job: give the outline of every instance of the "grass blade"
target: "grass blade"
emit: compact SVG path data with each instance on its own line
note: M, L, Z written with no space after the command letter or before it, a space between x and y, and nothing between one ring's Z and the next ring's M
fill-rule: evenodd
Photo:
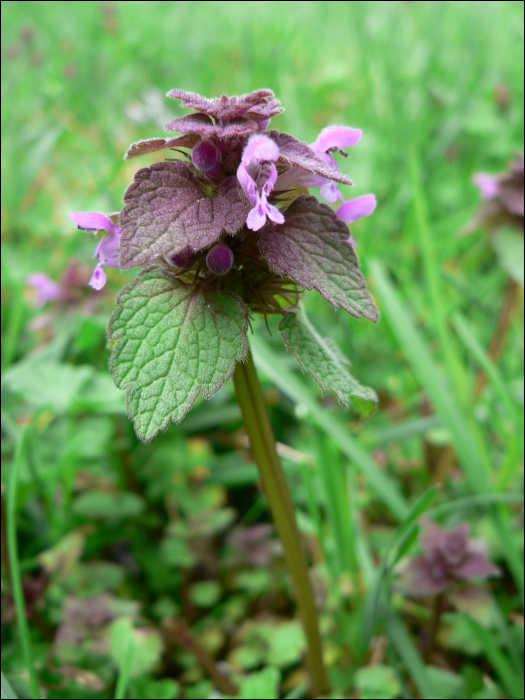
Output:
M523 434L523 416L512 397L508 388L498 368L490 359L488 355L477 339L464 316L456 312L452 319L453 326L458 336L477 362L485 372L491 381L493 386L513 423Z
M399 618L392 612L385 622L385 629L389 640L399 656L403 661L407 670L417 687L423 698L437 698L441 696L436 693L433 683L426 671L426 667L423 660L412 639Z
M18 697L14 691L11 685L5 676L3 672L1 672L1 700L17 700Z
M448 386L447 378L434 361L406 309L401 303L382 263L374 259L370 264L374 282L374 287L380 302L380 307L408 361L450 434L460 463L471 489L478 494L486 494L492 491L490 468L475 436L477 434L475 428L465 415ZM492 512L492 521L502 552L518 586L522 601L524 596L524 579L522 558L512 545L512 536L507 514L501 509L501 505L496 505Z
M25 608L18 554L18 549L16 533L16 512L18 480L27 435L28 427L22 429L16 449L14 460L12 465L7 494L7 506L6 510L8 549L11 574L12 591L16 609L18 629L21 643L24 662L28 672L31 691L33 698L40 698L38 682L33 662L29 628Z
M119 674L114 696L115 700L123 700L125 697L129 681L132 656L133 656L134 638L131 632L128 639L127 649L120 668Z
M417 518L426 511L440 487L436 485L420 496L413 506L410 512L397 529L391 541L383 554L381 562L375 573L374 580L368 591L365 604L364 628L366 632L366 640L370 640L378 615L378 608L383 584L391 570L402 555L404 547L414 530Z
M477 493L491 492L490 471L484 456L480 451L477 442L472 435L468 421L448 386L447 378L434 361L414 323L401 303L382 263L374 259L369 265L373 276L374 289L379 299L381 310L384 316L414 372L427 393L442 421L450 433L460 461L472 489Z
M469 616L465 618L483 647L485 653L496 673L502 685L511 698L519 699L524 697L524 690L523 679L518 676L509 662L506 656L502 653L496 640L492 632L481 625L475 620Z

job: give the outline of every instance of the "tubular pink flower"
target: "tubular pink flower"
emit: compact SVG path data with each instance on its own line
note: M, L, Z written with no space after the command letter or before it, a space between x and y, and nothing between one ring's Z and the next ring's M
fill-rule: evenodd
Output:
M250 139L243 152L242 159L237 171L237 177L244 191L254 206L248 215L246 223L249 229L256 231L264 226L267 217L276 223L284 224L284 217L278 209L267 201L277 178L277 170L274 162L279 158L279 150L277 144L270 138L261 134L256 134Z
M45 273L34 273L27 278L27 283L35 288L36 294L33 304L38 307L44 306L47 301L60 298L64 295L59 285L55 282Z
M121 231L120 226L112 223L108 217L102 214L95 212L67 212L68 217L81 228L89 230L105 230L109 232L100 239L93 256L98 262L89 283L91 287L98 291L105 286L107 279L103 266L119 267L119 247Z

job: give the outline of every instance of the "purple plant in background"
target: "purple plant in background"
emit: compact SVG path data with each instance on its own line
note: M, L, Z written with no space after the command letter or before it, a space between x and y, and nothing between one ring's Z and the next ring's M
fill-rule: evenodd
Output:
M476 214L472 223L472 227L486 225L491 231L504 224L509 224L523 232L524 228L524 158L522 154L516 153L513 161L509 162L507 171L499 174L493 175L481 172L475 173L472 177L472 181L480 190L481 196L484 202Z
M35 291L35 295L33 303L37 307L42 307L49 301L59 299L63 297L63 291L59 285L55 282L45 273L34 273L27 278L27 282Z
M421 596L443 593L460 583L471 579L498 576L501 572L488 558L485 540L469 538L469 525L466 521L449 530L428 519L421 519L422 529L420 536L420 542L423 549L423 554L413 557L404 570L400 586L404 592L410 595Z
M505 324L505 317L511 318L517 303L517 285L522 287L525 281L523 261L524 257L524 156L516 152L513 160L508 163L507 171L495 175L479 172L472 175L472 181L480 190L482 201L472 219L464 229L464 233L470 233L482 226L488 231L490 242L500 266L509 274L509 283L503 303L500 319L501 326L496 333L501 339L506 334L502 331ZM499 342L495 339L488 351L493 361L499 353L493 354Z

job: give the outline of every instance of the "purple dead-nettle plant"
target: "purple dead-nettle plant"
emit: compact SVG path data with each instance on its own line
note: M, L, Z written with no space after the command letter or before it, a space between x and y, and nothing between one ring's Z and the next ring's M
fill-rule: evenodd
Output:
M328 693L312 593L290 497L275 447L275 442L249 350L247 334L250 318L257 314L282 316L279 326L286 348L294 353L302 370L309 370L323 392L332 391L346 408L353 407L367 415L376 407L375 392L361 385L349 372L349 362L330 339L323 339L309 322L299 304L303 289L318 291L334 308L340 307L354 316L377 321L378 313L361 274L348 224L372 213L376 205L375 195L367 194L345 202L338 185L353 183L340 169L335 157L359 141L361 130L344 126L327 126L310 146L288 134L269 129L270 121L283 110L271 90L263 89L241 96L208 99L179 89L167 93L193 112L172 120L165 129L181 135L143 140L129 146L126 159L171 148L170 157L138 170L124 197L124 206L119 215L71 212L68 216L80 227L102 235L94 252L97 262L90 285L99 291L106 283L105 267L142 268L135 280L120 292L109 326L109 337L113 344L111 365L116 386L127 390L127 408L138 436L147 442L172 422L180 422L200 395L209 398L232 376L246 429L292 577L307 640L312 683L316 694ZM335 210L309 194L309 187L320 187L319 193Z
M433 648L440 626L441 617L448 604L461 610L468 610L470 614L479 614L483 609L488 610L490 603L489 591L482 581L501 574L499 568L491 562L488 556L488 547L484 538L470 538L470 524L464 521L451 529L445 528L423 516L420 521L421 529L419 539L423 552L404 562L399 569L400 577L395 586L404 594L416 597L431 597L433 612L430 623L422 630L423 654L428 657Z
M246 358L248 321L251 314L282 314L280 327L286 347L294 352L303 371L308 368L323 391L332 390L347 408L352 402L366 413L374 408L375 394L354 380L340 354L313 329L298 304L302 288L315 289L333 306L375 321L378 313L358 267L353 238L347 224L372 213L377 202L371 193L345 202L337 184L353 184L334 158L361 138L362 130L343 126L327 126L310 146L288 134L268 129L270 120L283 110L271 91L262 89L246 95L210 99L177 89L168 93L194 112L171 120L166 130L183 134L170 138L152 138L132 144L125 158L170 148L174 156L139 170L124 196L125 205L118 217L92 212L71 212L67 214L77 226L101 235L94 256L98 260L89 285L99 291L106 283L105 267L143 268L134 282L121 292L109 327L110 338L115 341L111 363L117 386L127 389L127 408L140 438L149 441L158 431L183 418L199 394L209 398ZM320 196L330 203L340 202L336 211L308 194L308 187L320 187Z
M500 575L500 570L488 558L487 543L482 539L474 539L469 537L470 526L466 521L449 530L428 519L421 519L422 529L419 539L424 553L413 557L403 571L401 587L408 594L421 596L442 593L466 581L473 579Z

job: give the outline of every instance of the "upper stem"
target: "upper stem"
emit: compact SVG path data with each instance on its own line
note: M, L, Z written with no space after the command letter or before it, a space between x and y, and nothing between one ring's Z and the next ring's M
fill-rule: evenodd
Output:
M245 427L250 440L252 452L260 473L261 481L278 534L283 546L288 569L291 576L307 643L307 656L314 695L323 695L330 692L322 657L322 647L317 622L317 615L307 565L294 515L294 508L286 480L277 454L274 436L251 354L248 350L247 362L237 364L233 378L236 394L241 410Z

